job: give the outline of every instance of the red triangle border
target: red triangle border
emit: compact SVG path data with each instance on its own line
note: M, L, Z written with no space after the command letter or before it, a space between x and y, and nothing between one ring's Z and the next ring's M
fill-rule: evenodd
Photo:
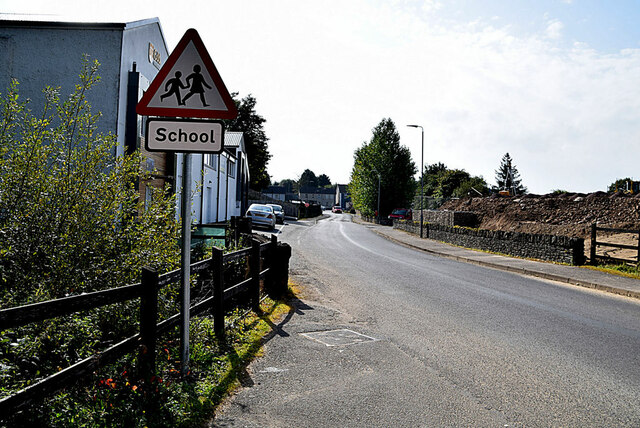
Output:
M138 115L169 117L199 118L220 119L233 119L237 117L238 113L235 103L230 95L196 29L191 28L187 30L154 79L136 106L136 111ZM204 65L214 82L213 82L221 97L227 110L199 109L188 108L156 107L149 107L149 103L157 92L171 70L186 48L189 42L193 42L202 60Z

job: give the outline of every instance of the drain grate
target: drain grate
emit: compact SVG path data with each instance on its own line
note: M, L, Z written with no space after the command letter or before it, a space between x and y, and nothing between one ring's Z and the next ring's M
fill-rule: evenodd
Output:
M342 346L368 342L377 341L377 339L346 329L337 329L339 330L323 331L306 333L302 333L302 335L312 340L314 340L330 347L337 346Z

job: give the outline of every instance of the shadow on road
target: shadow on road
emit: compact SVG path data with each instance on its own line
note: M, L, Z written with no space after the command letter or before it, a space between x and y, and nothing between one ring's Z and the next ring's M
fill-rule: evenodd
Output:
M232 342L225 336L218 340L218 346L228 355L232 370L220 383L220 385L228 385L236 375L238 380L243 387L251 387L255 385L247 369L249 363L255 359L263 345L267 343L275 336L286 337L291 336L282 328L296 315L305 315L305 311L315 309L293 295L286 301L290 308L285 317L276 325L270 318L271 312L261 312L257 314L259 318L246 327L249 329L253 328L260 320L266 322L272 330L260 340L253 343L244 355L240 356L234 347Z

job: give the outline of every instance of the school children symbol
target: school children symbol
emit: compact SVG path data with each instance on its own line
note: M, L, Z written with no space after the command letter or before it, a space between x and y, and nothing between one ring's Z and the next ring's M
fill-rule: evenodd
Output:
M201 39L196 30L190 28L180 41L148 88L139 102L136 109L138 114L150 116L197 118L230 119L237 117L237 109Z
M186 101L195 94L199 94L200 99L203 107L207 107L210 105L205 102L205 91L204 87L211 89L213 88L207 84L201 73L201 66L197 64L193 66L193 73L186 77L186 84L183 84L181 80L182 74L179 70L175 72L175 77L168 80L165 86L166 92L159 97L162 102L168 96L175 95L178 105L186 105ZM189 89L189 91L183 99L181 99L180 90L182 89Z

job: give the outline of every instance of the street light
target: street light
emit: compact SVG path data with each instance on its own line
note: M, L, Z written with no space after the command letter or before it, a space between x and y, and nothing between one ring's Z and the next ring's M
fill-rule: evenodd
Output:
M423 202L424 194L423 187L424 165L424 130L422 126L418 125L406 125L409 127L416 128L420 128L422 133L421 158L421 187L420 210L420 237L423 238L423 206L424 208Z

